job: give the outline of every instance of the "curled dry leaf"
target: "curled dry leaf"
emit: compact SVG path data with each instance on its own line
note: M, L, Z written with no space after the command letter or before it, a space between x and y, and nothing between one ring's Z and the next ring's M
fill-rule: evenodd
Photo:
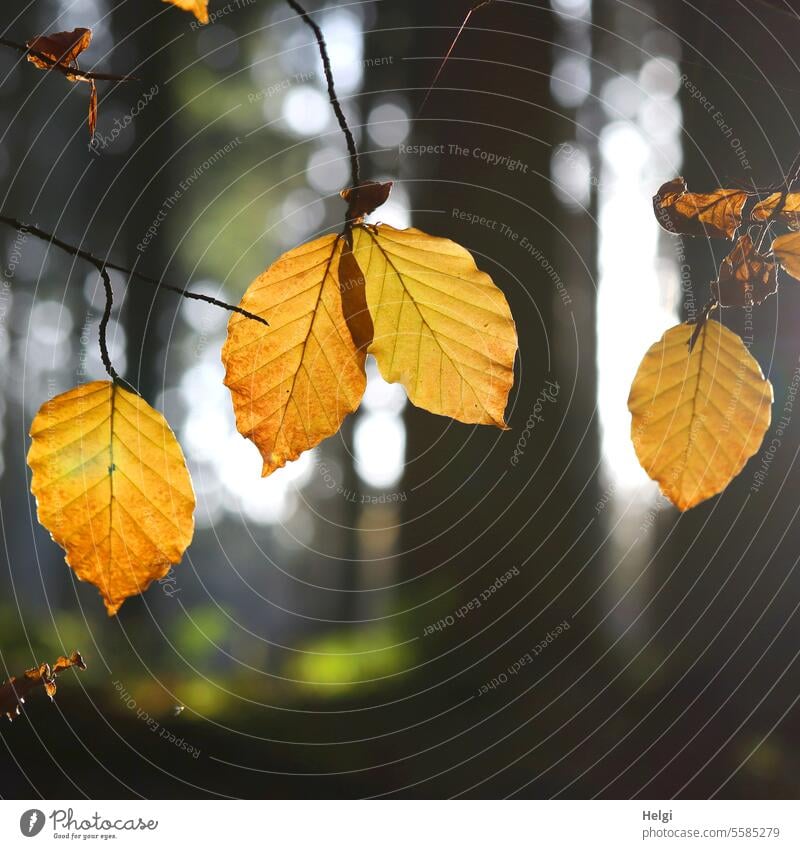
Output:
M40 36L28 41L25 45L31 50L43 54L51 59L53 63L48 63L38 56L28 54L27 59L38 68L45 70L49 69L54 63L71 66L77 70L77 57L91 44L92 32L87 28L78 28L68 32L62 32ZM70 76L71 80L76 81L79 77Z
M97 118L97 89L94 80L90 80L90 100L88 118L88 124L90 139L93 139L96 130Z
M414 229L399 230L387 225L372 226L362 225L353 230L353 252L366 280L366 299L374 325L374 338L369 348L387 382L402 382L412 403L429 411L468 423L491 424L506 429L504 413L513 380L513 369L517 346L515 325L505 298L486 273L479 271L470 253L458 244Z
M162 0L165 2L170 3L182 10L192 12L200 23L207 24L209 20L208 7L209 0Z
M631 436L639 462L650 477L656 480L665 496L681 510L686 510L724 490L758 448L770 423L773 396L771 384L765 379L757 362L749 353L739 336L710 319L705 324L691 353L687 355L687 343L693 331L693 325L682 324L670 329L648 351L639 367L630 392L628 406L632 415Z
M66 669L73 667L82 670L86 669L86 665L80 653L75 651L68 657L62 656L58 658L52 666L46 663L27 670L19 677L13 676L0 687L0 716L4 715L10 720L20 714L21 707L29 695L41 686L52 701L57 690L55 681L58 675Z
M393 185L391 181L382 183L371 181L363 181L356 187L345 189L340 192L340 196L348 203L348 217L352 220L359 220L370 214L385 203L389 196Z
M800 229L800 193L775 192L754 206L750 217L756 221L779 220L788 225L791 229L796 230Z
M712 296L724 307L746 307L760 304L777 290L777 271L775 262L770 258L758 253L748 233L739 239L730 254L721 263L718 280L711 284Z
M748 196L747 192L740 190L719 188L709 194L688 193L685 181L681 176L662 186L653 199L654 212L658 221L664 229L670 232L683 235L731 238L742 222L742 211Z
M53 61L49 63L38 56L28 54L27 59L38 68L47 70L52 67L53 63L73 68L75 73L66 73L66 78L73 82L87 82L90 86L90 99L88 115L88 124L91 140L94 136L97 118L97 94L96 85L93 79L86 79L80 72L76 58L89 47L92 37L91 29L79 28L69 32L62 32L38 37L27 42L26 46L30 49L46 56Z
M263 458L263 475L267 475L338 431L345 416L358 408L366 385L364 341L360 348L354 341L345 316L339 278L339 268L345 242L343 237L328 235L285 253L249 286L239 305L245 310L269 318L269 328L235 313L230 320L222 357L226 370L225 383L231 391L238 431L257 445Z
M771 247L773 255L785 271L797 280L800 280L800 233L787 233L776 238L773 242Z
M352 251L352 232L345 237L339 264L339 288L343 306L344 315L354 342L359 350L367 351L372 343L374 335L374 327L366 299L366 281Z
M31 490L36 497L39 519L66 553L66 560L80 579L91 582L99 589L109 614L114 615L126 598L144 592L153 580L163 577L182 557L193 536L195 498L182 451L164 418L136 395L109 381L98 381L74 388L45 403L34 418L30 432L32 441L27 460L32 471Z

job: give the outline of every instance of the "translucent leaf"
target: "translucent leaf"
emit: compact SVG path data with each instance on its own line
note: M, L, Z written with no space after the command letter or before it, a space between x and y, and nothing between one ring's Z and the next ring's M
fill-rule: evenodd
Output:
M657 219L663 228L673 233L692 236L702 236L731 238L742 222L742 210L748 195L746 191L720 188L709 194L688 193L685 181L681 176L662 186L653 199L654 211Z
M469 251L449 240L432 236L415 229L398 230L387 225L360 226L353 231L353 251L366 280L366 296L374 327L374 338L368 350L375 356L382 375L389 382L402 382L412 403L427 410L468 423L491 424L505 428L504 412L513 380L513 368L517 347L516 330L506 299L488 275L478 270Z
M179 562L193 535L194 494L182 451L164 418L136 395L106 380L79 386L45 403L34 418L30 432L32 442L27 459L32 472L31 490L36 497L39 519L66 553L66 560L81 580L89 581L99 588L109 614L114 615L126 598L144 592L153 580L163 577L173 564Z
M27 42L26 46L33 51L46 55L54 62L66 65L73 65L81 53L88 48L92 38L92 31L87 28L78 28L68 32L61 32L37 37ZM38 68L45 70L50 69L52 65L38 57L29 54L26 58Z
M225 383L231 391L238 431L257 445L263 458L263 475L267 475L338 431L345 416L358 408L366 386L365 353L354 341L345 316L339 281L339 266L345 241L331 234L287 252L250 284L239 306L268 320L269 328L238 314L232 314L222 355L226 371Z
M632 415L631 435L639 461L649 476L658 482L663 493L681 510L686 510L722 491L758 449L769 426L773 396L771 384L764 378L757 362L749 353L739 337L716 321L708 320L704 326L690 355L687 345L695 327L684 323L668 330L661 339L649 349L639 367L631 389L628 405Z
M751 214L751 218L756 221L762 221L772 219L780 220L794 230L800 229L800 193L791 193L775 192L755 205Z
M200 23L207 24L209 20L208 9L208 0L163 0L163 2L168 2L183 10L192 12Z
M800 232L796 233L783 234L775 239L772 244L772 251L775 258L786 272L796 279L800 280Z
M760 304L777 290L777 271L775 262L770 258L758 253L750 236L746 234L737 241L734 248L721 264L718 279L711 286L713 296L723 306L747 307Z

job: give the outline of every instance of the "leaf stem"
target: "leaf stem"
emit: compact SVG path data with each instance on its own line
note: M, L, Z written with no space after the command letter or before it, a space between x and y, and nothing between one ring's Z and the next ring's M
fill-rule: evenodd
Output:
M83 259L95 266L98 270L109 269L114 270L148 283L158 289L165 289L188 299L201 301L241 315L247 318L261 323L268 326L269 322L265 319L240 307L230 304L210 296L197 293L164 282L160 279L148 276L134 269L101 259L88 251L76 247L33 225L27 224L12 217L0 214L0 223L8 225L21 232L28 233L61 249L69 254Z
M303 20L314 33L322 62L330 101L340 127L345 137L350 157L352 187L357 187L360 182L360 171L359 158L353 134L347 122L336 93L330 61L325 40L321 30L308 13L296 0L285 0L288 4Z

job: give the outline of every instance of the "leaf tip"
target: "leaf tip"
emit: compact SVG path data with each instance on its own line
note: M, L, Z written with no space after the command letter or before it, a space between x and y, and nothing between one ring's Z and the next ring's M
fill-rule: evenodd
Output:
M119 601L113 600L103 594L103 599L106 610L109 617L115 616L120 608L124 602L124 599Z

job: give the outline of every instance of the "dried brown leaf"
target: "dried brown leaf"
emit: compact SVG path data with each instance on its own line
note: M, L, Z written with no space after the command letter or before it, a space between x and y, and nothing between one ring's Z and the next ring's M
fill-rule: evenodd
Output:
M66 72L65 76L72 82L88 82L90 86L90 98L88 114L88 126L91 140L94 136L97 120L97 91L94 79L88 79L80 73L76 59L90 44L92 37L91 29L78 28L72 31L56 33L38 37L27 42L26 47L47 57L53 62L47 62L39 56L28 54L27 59L39 69L48 70L57 64L62 71L66 67L73 69L75 73Z
M55 63L77 67L76 58L89 47L92 37L92 31L87 28L78 28L68 32L62 32L40 36L29 41L25 44L29 49L47 56ZM29 54L26 58L38 68L46 70L53 66L39 57Z
M777 268L775 262L770 258L758 253L750 236L746 234L739 239L730 254L721 263L718 280L711 284L712 294L722 307L732 306L743 307L761 304L765 299L777 291Z
M744 190L719 188L709 194L688 193L685 178L679 177L662 186L653 199L654 211L657 219L663 228L672 233L691 236L702 236L732 238L742 220L742 210L748 195Z
M359 220L368 215L385 203L389 196L393 184L391 181L383 183L372 181L363 181L356 187L345 189L340 192L340 196L348 203L348 217L354 220Z
M68 657L62 656L57 659L52 666L45 663L27 670L22 676L17 677L13 676L0 687L0 715L5 715L9 720L13 720L14 716L19 715L21 706L25 703L25 699L41 685L51 701L56 692L56 679L59 674L68 668L75 667L82 670L86 669L86 665L80 653L75 651Z
M95 82L91 79L90 84L90 98L88 118L88 123L90 138L91 141L95 134L97 119L97 91Z
M368 308L366 297L366 281L364 275L353 254L351 240L351 233L344 244L340 258L338 271L340 292L345 320L357 349L366 351L372 343L374 335L374 324Z
M755 206L751 214L751 218L756 221L778 220L786 224L792 229L796 230L800 229L800 193L793 193L777 192L770 195Z

